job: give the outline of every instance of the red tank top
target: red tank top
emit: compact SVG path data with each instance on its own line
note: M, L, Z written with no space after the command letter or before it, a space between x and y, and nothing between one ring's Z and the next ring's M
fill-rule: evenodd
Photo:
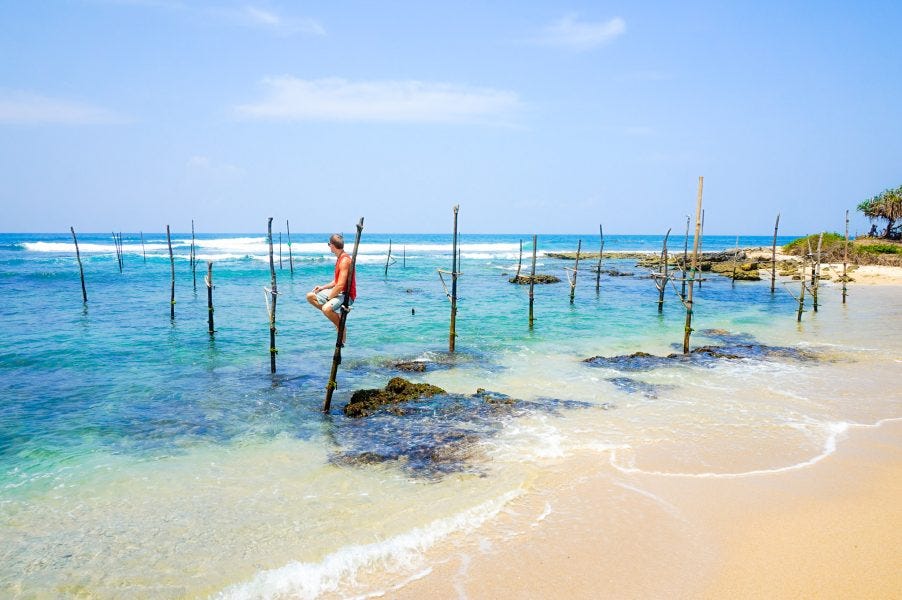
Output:
M348 265L349 270L350 286L350 300L356 300L356 277L350 271L350 264ZM339 274L339 267L342 261L346 258L349 264L351 260L350 255L344 253L337 259L334 274L334 280L338 282Z

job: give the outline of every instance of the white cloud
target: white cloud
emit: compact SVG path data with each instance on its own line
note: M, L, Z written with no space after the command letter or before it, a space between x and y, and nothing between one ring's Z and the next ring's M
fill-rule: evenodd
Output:
M569 14L555 21L544 29L541 35L535 40L538 44L551 46L562 47L578 51L586 51L608 42L623 34L626 30L626 23L622 18L616 17L607 21L595 22L579 21L575 15Z
M508 91L417 81L376 81L354 82L338 78L307 80L284 76L265 79L266 97L259 102L236 107L237 114L245 118L279 120L372 121L387 122L487 122L503 123L519 110L521 105L517 94Z
M265 29L278 33L289 35L299 33L320 36L326 35L326 31L322 24L311 18L295 17L285 17L272 10L249 5L233 9L214 9L214 14L219 14L240 25Z
M52 98L25 91L0 91L0 123L15 124L65 124L74 125L119 124L127 122L125 118L107 109L62 99Z

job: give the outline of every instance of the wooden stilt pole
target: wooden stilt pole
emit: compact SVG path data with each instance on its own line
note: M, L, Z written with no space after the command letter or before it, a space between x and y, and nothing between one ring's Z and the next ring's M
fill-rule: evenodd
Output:
M657 276L654 281L659 293L658 302L658 312L661 313L663 312L665 290L669 279L668 268L668 256L667 243L671 229L668 229L663 240L661 256L661 264Z
M402 248L402 260L403 258L402 268L406 268L406 246L405 244Z
M116 253L117 264L121 274L123 271L123 267L121 255L121 250L119 242L119 238L118 238L116 233L112 231L112 237L114 242L114 246Z
M190 251L191 259L191 265L193 289L196 293L196 268L197 264L196 253L196 247L195 230L194 221L192 218L191 222L192 232L191 253Z
M682 280L680 298L684 303L686 298L686 293L688 258L688 245L690 221L690 218L687 214L684 244L684 249L682 265Z
M208 310L208 332L212 337L215 333L214 322L213 289L213 261L207 261L208 271L205 282L207 288Z
M600 239L600 248L598 260L596 268L596 294L600 294L600 279L602 263L604 243L603 228L601 224L599 225Z
M287 242L289 254L290 272L293 276L293 258L291 245L292 245L290 237L290 229L288 220L286 218Z
M738 264L739 254L739 235L736 238L736 244L734 254L731 277L731 287L735 288L735 281Z
M387 277L388 273L388 269L390 264L391 258L392 241L389 238L389 243L388 252L385 265L384 272L384 277Z
M350 291L356 276L356 260L365 218L361 217L357 225L356 238L350 266L346 288L341 310L334 354L328 382L326 388L326 394L322 411L327 414L330 409L332 396L335 388L337 388L337 374L338 366L341 362L341 352L349 309L350 299Z
M449 335L449 352L455 352L456 330L457 298L457 283L459 263L458 256L458 219L459 205L453 206L454 222L452 249L452 271L451 276L452 280L450 324Z
M521 238L519 241L519 255L517 271L514 280L518 280L520 275L522 264L522 258L523 242Z
M581 238L578 242L578 247L574 266L573 271L573 276L570 280L570 304L574 304L575 292L576 285L577 279L578 267L580 258L581 250Z
M772 263L771 286L771 293L773 294L775 291L776 261L776 246L779 223L780 218L780 214L778 213L775 224L774 231L773 241L772 246Z
M83 296L83 303L87 304L87 296L84 275L82 262L80 257L80 253L77 240L76 234L73 227L70 226L70 228L75 246L77 259L79 265L81 285Z
M849 211L846 209L845 218L845 239L843 260L842 285L842 303L845 304L847 295L847 272L848 254L849 232L848 234L849 226Z
M274 263L272 228L272 223L273 217L268 217L268 233L269 257L271 277L271 286L269 293L271 299L269 305L270 335L270 359L271 373L276 373L276 356L277 352L276 343L276 316L277 294L278 296L276 273Z
M800 270L800 284L801 286L798 301L797 322L801 322L804 309L804 305L806 285L806 268L805 257L803 257ZM809 258L810 256L810 241L809 243Z
M166 226L167 240L171 266L171 287L170 316L174 321L175 315L175 270L174 259L171 242L170 229L169 225Z
M702 209L701 222L701 227L699 237L699 252L701 256L701 249L704 232L705 211ZM701 289L702 285L703 278L699 277L698 280L698 288Z
M816 254L812 270L812 299L814 312L818 312L818 298L819 284L821 264L823 232L821 232L819 236Z
M703 187L703 176L699 176L698 181L695 234L694 238L691 271L688 283L687 296L684 303L686 308L686 320L684 330L683 351L684 355L689 353L689 343L692 330L691 324L693 313L693 289L696 277L698 266L698 258L700 243L703 213L702 207Z
M532 330L534 322L534 287L536 275L537 236L533 234L533 242L532 240L533 249L532 264L529 293L529 328Z
M146 253L144 240L143 236L143 232L144 231L140 232L142 247L142 252L144 264L146 264Z

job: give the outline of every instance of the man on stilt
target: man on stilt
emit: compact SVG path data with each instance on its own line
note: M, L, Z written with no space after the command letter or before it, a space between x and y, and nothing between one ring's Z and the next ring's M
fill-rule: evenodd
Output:
M356 300L356 283L353 277L348 285L352 257L344 251L344 242L342 234L333 234L330 238L328 243L330 250L336 257L336 262L333 280L324 285L316 286L306 296L308 302L319 310L338 328L340 321L340 312L346 290L349 290L349 296L348 307Z

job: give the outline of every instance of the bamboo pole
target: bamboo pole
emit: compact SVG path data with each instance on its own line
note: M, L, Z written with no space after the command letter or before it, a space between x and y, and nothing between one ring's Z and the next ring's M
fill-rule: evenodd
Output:
M388 269L390 265L391 257L392 242L390 238L389 240L389 245L388 252L384 269L384 277L387 277L388 273Z
M454 219L452 249L452 271L451 276L452 280L451 307L449 338L449 352L455 352L456 328L457 300L457 283L459 263L458 260L458 219L459 205L454 205L453 210Z
M146 253L144 240L143 235L143 231L140 232L142 247L142 252L144 264L146 264Z
M208 310L208 331L211 336L213 336L215 332L214 325L213 286L213 261L207 261L208 271L205 279L205 283L207 288Z
M705 212L703 208L701 215L701 227L699 235L699 253L701 256L702 250L702 243L704 232ZM699 276L698 283L698 288L701 289L702 285L703 278Z
M848 261L849 225L849 211L846 209L845 218L845 239L843 260L842 287L842 303L846 304L847 288L847 265Z
M292 245L290 237L290 229L288 220L286 218L287 242L289 254L290 272L293 276L293 258L291 245Z
M521 238L519 241L519 256L517 270L514 280L518 280L520 275L522 264L522 258L523 242Z
M690 218L687 214L686 221L686 227L684 241L684 248L682 266L681 270L682 274L681 280L682 280L680 296L682 302L684 302L686 298L686 288L687 278L686 276L688 260L688 245L690 221Z
M402 268L406 268L406 246L405 244L402 248L402 260L403 258Z
M736 238L736 245L733 260L732 270L731 277L731 287L735 288L735 281L738 263L739 253L739 235Z
M815 259L812 271L812 299L814 312L818 312L818 298L819 284L821 264L823 233L822 231L819 236Z
M119 241L115 232L112 232L112 237L114 242L114 246L116 253L117 265L121 274L123 271L123 265L121 257L121 251Z
M603 253L604 243L603 228L601 224L599 225L600 239L600 248L597 266L596 267L596 294L600 294L600 279Z
M702 207L703 189L703 176L699 176L698 181L695 234L694 238L691 271L688 283L687 297L685 302L686 312L686 318L684 330L683 353L688 355L689 351L689 342L692 329L691 324L693 312L693 289L698 267L698 261L703 213Z
M166 226L167 241L171 266L171 290L170 313L171 319L175 319L175 270L174 259L171 242L170 229L169 225Z
M70 231L71 231L75 246L77 259L79 265L81 285L83 296L83 303L87 304L87 296L82 262L80 257L80 253L77 240L76 234L74 230L74 227L70 226Z
M804 309L804 304L806 285L806 270L805 257L803 257L800 270L800 282L801 286L798 301L797 322L801 322ZM810 248L810 241L809 243L809 250Z
M533 243L532 241L533 249L532 264L529 293L529 328L532 329L534 322L534 287L536 275L536 265L537 243L537 236L533 234Z
M194 221L192 218L191 223L192 231L191 254L191 265L193 289L196 293L196 268L197 264L196 253L196 249L195 230Z
M574 266L573 271L573 276L570 282L570 304L574 304L575 292L576 284L577 280L578 266L580 258L581 250L581 238L578 242L578 247Z
M659 271L654 281L659 293L658 302L658 312L661 313L663 312L664 299L665 291L669 277L668 270L668 256L667 243L671 230L669 228L663 240L661 256L661 265Z
M271 279L271 287L269 291L271 299L269 306L270 354L270 359L271 373L276 373L276 356L277 352L276 343L276 324L277 284L276 273L274 263L272 228L272 223L273 217L268 217L268 234L269 256Z
M780 214L778 213L775 224L774 231L773 241L772 246L772 263L771 286L771 293L773 294L775 291L776 261L776 246L779 223L780 218Z
M322 411L327 414L330 410L332 395L337 385L336 381L338 366L341 362L341 352L349 309L350 299L350 291L356 276L356 260L365 218L361 217L356 227L357 228L354 248L341 310L334 354L328 382L326 388L326 394Z

